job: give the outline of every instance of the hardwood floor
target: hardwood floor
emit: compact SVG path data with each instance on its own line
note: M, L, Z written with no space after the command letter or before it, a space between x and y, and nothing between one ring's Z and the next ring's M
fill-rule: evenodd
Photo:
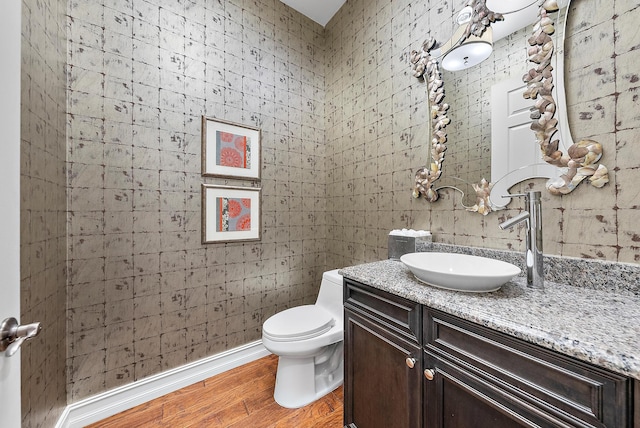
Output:
M343 386L311 404L299 409L287 409L280 406L273 400L273 391L277 366L277 356L271 355L253 362L189 386L91 425L88 428L157 427L186 428L191 427L268 428L341 428L343 424Z

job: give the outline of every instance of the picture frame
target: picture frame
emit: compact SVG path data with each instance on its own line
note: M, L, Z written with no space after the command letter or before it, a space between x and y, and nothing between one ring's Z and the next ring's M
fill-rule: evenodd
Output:
M202 175L206 176L231 178L260 179L261 171L261 132L260 128L253 127L208 117L202 115Z
M253 241L261 239L261 187L242 187L202 184L202 244L244 241Z

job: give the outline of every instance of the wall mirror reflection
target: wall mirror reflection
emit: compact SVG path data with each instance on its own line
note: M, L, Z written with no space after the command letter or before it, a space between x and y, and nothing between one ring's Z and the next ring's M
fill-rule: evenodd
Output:
M546 186L549 192L557 195L568 194L585 179L600 188L608 181L607 168L598 162L602 154L601 144L591 140L574 140L569 129L564 88L564 38L570 0L515 0L509 1L473 0L455 5L450 38L442 43L431 36L419 50L411 52L411 62L414 76L422 78L427 87L431 125L428 163L416 172L414 195L435 203L442 188L455 188L462 196L462 204L469 210L485 214L506 207L511 198L506 196L513 185L529 178L543 177L548 179Z

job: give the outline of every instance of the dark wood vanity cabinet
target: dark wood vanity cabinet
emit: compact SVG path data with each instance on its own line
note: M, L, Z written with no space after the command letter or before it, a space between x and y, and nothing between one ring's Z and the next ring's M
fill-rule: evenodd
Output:
M425 307L383 291L345 279L345 426L351 428L404 427L448 428L551 427L640 427L638 407L640 389L639 382L451 315Z
M419 305L396 296L346 281L345 294L345 389L344 416L345 426L352 428L388 428L392 427L413 428L422 428L422 382L421 313Z
M631 412L632 380L628 378L540 347L442 312L424 308L424 368L435 373L433 380L425 382L424 396L425 426L432 427L537 427L631 427Z

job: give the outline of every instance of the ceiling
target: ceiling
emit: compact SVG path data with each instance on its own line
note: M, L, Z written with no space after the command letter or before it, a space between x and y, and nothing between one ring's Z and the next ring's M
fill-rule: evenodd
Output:
M324 27L340 8L344 4L346 0L280 0L285 4L291 7Z
M504 26L504 21L493 24L494 30L494 40L500 39L513 31L533 22L538 11L537 0L496 0L487 0L487 6L491 10L509 15L508 24ZM324 27L347 0L280 0L285 4L291 7ZM566 1L561 1L558 3L566 3ZM512 13L517 10L519 13Z

